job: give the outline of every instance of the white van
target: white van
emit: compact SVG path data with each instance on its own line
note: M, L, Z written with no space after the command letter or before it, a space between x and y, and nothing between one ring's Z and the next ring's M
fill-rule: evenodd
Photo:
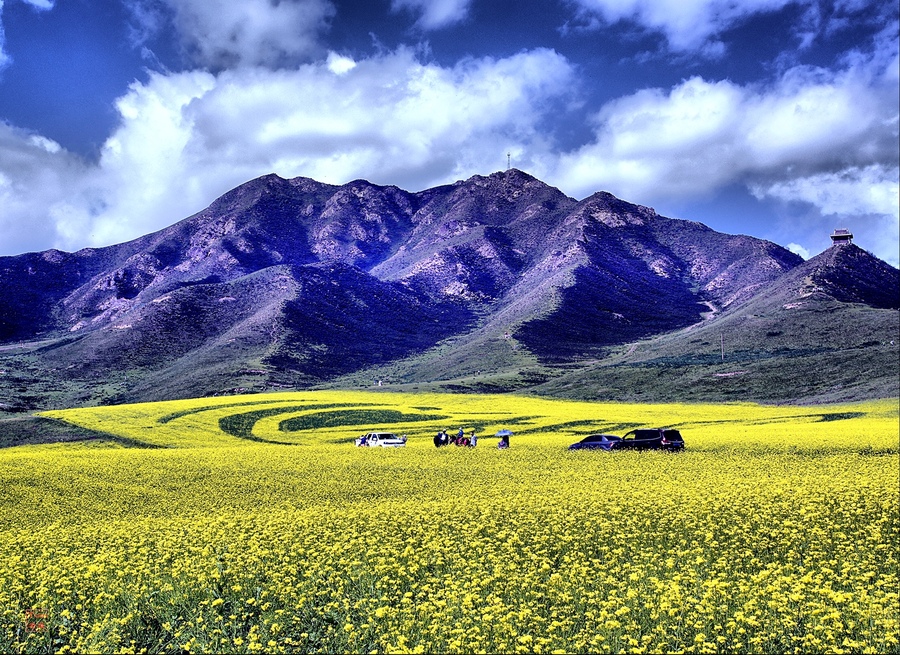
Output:
M364 446L375 447L404 447L406 444L406 436L398 437L395 433L381 432L370 432L360 437L355 440L356 445L360 447Z

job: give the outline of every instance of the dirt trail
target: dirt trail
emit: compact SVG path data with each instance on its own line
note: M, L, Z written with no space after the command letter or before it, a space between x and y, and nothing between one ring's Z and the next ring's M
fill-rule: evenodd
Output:
M54 342L54 339L47 339L47 340L24 342L18 342L0 345L0 352L19 350L23 351L36 349Z
M690 331L698 326L702 325L715 317L719 313L719 309L710 301L701 301L701 303L707 306L710 311L701 314L702 320L685 328L684 331L686 332Z

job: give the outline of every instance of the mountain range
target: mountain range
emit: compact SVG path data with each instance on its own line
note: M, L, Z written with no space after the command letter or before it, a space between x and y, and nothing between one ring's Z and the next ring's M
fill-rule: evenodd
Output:
M673 219L601 192L579 201L525 173L514 169L413 193L360 180L337 186L302 178L260 177L227 193L204 210L165 229L123 244L68 253L55 250L0 258L0 410L9 413L42 408L326 386L384 386L409 390L518 391L586 399L816 401L899 396L900 272L853 244L839 244L807 261L777 244L752 237L719 233L699 223Z

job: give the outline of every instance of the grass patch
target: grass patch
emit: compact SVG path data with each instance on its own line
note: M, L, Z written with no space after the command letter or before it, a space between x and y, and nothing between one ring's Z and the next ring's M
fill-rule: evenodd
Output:
M219 419L218 424L219 428L225 433L238 438L259 441L264 441L253 436L252 432L254 425L261 419L266 417L273 416L286 412L302 410L306 408L302 406L288 406L285 407L232 414Z
M841 412L837 413L821 414L819 421L826 422L853 419L862 417L864 414L860 412Z
M342 426L372 425L387 426L396 423L402 423L421 422L447 419L446 415L430 414L410 414L395 410L377 409L369 410L350 410L307 414L286 419L279 424L279 429L284 432L292 432Z

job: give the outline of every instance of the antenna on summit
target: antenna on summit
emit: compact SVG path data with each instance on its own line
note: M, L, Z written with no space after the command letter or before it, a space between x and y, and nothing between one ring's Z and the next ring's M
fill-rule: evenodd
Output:
M508 151L507 156L508 160L507 171L509 171L511 166L511 153L509 152Z

